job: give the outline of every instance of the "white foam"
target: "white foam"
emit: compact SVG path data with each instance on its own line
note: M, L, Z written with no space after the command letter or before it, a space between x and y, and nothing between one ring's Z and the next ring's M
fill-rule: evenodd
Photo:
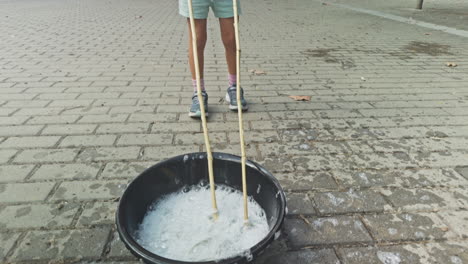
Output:
M249 224L245 226L243 216L243 200L241 192L226 186L217 186L216 195L219 212L217 220L213 220L213 213L210 196L210 190L206 187L193 187L188 190L178 192L168 195L154 204L145 216L136 234L138 243L148 250L160 256L174 260L189 261L207 261L224 259L240 255L248 256L250 253L249 249L266 237L270 230L264 210L249 196Z

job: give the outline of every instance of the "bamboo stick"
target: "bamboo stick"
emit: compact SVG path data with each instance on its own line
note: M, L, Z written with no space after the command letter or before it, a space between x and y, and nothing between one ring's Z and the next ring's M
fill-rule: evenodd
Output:
M238 17L238 9L237 0L233 0L234 22L235 33L236 47L236 82L237 94L236 93L237 100L238 112L239 126L239 130L241 149L242 178L243 197L244 209L244 221L247 222L248 220L248 196L247 192L246 171L246 158L244 137L244 133L242 113L241 91L240 76L240 54L241 52L240 45Z
M192 45L194 61L196 77L197 93L198 98L200 105L202 125L204 134L204 137L207 155L208 165L209 180L210 184L211 196L212 206L214 210L214 218L216 219L218 215L218 211L215 192L215 187L213 171L213 158L208 133L205 108L201 89L201 85L200 74L198 53L197 44L197 37L195 29L195 21L194 17L193 12L192 0L188 0L188 4L190 17L190 22L192 37Z

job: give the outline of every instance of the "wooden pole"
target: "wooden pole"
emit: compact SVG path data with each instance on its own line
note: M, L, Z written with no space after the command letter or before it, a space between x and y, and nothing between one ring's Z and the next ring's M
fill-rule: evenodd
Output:
M423 5L423 0L417 0L418 2L417 3L417 7L415 8L419 9L422 9Z
M210 185L212 206L214 210L214 218L216 219L218 215L218 211L215 192L215 187L213 171L213 158L208 133L205 108L201 88L200 74L198 53L197 44L197 37L195 29L195 24L193 12L192 0L188 0L188 4L190 17L190 22L192 37L192 45L196 77L197 93L198 98L200 106L202 123L207 154L208 165L209 179Z
M244 221L247 222L248 220L248 196L247 192L246 171L246 158L244 137L244 133L242 113L241 91L240 76L240 55L241 51L240 46L239 30L238 17L238 9L237 0L233 0L234 22L235 33L236 47L236 74L237 78L236 82L237 94L236 93L238 110L239 128L240 141L241 151L241 155L242 177L243 201L244 205Z

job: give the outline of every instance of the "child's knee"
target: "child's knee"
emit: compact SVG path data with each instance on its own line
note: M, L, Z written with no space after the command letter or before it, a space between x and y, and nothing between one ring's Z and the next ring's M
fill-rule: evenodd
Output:
M232 35L226 36L223 37L223 43L226 49L236 49L236 43L235 36L233 33Z
M205 46L206 46L207 38L202 36L200 37L198 37L197 40L197 49L200 50L204 50Z

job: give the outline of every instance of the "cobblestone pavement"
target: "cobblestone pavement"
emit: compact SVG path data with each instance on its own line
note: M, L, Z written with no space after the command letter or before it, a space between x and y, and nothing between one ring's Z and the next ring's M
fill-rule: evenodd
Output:
M252 107L244 116L249 158L262 163L278 177L287 192L289 211L282 237L255 263L468 263L468 63L467 38L365 14L330 3L306 0L245 0L241 26L243 57L243 84ZM113 219L116 202L128 182L145 168L161 159L203 149L200 123L187 117L192 87L186 64L186 23L177 13L177 0L102 0L32 0L12 1L0 0L0 258L2 263L137 263L116 236ZM210 130L216 151L239 153L236 114L228 111L222 100L226 86L226 70L217 21L210 19L206 60L206 81L210 97ZM288 95L310 95L311 102L294 102ZM459 2L458 12L467 12L468 4ZM446 62L455 62L459 67L447 67ZM353 5L366 8L364 0Z

